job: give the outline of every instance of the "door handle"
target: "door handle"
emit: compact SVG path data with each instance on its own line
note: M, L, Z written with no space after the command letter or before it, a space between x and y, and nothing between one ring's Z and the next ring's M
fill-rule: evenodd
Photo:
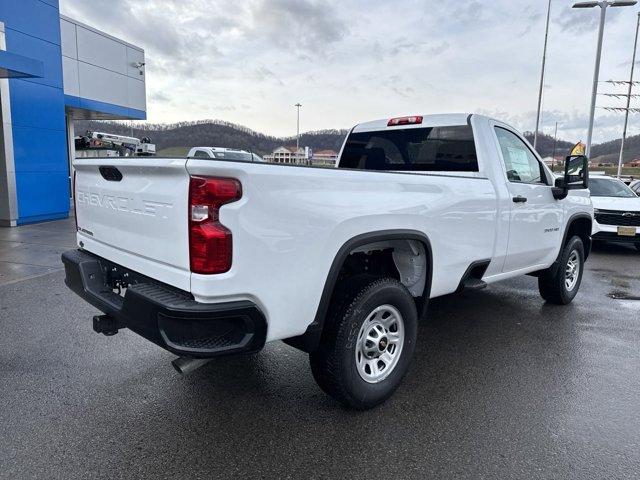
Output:
M527 202L527 198L519 195L512 198L512 199L514 203L523 203Z

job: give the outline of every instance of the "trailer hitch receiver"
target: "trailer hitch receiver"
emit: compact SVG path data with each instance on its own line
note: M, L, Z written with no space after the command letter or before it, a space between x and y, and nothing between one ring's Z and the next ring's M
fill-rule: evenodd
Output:
M107 336L112 336L119 332L117 331L122 327L116 319L107 315L97 315L93 317L93 330L97 333L101 333Z

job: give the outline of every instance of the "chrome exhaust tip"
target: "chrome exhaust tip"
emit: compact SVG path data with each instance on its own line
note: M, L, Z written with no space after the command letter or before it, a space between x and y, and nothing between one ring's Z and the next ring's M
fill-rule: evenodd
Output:
M186 357L179 357L171 361L171 363L175 370L182 375L187 375L192 372L208 363L213 359L207 358L202 359Z

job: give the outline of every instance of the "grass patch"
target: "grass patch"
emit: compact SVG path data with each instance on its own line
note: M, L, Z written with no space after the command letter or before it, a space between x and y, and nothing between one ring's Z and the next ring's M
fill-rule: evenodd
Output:
M157 151L156 155L160 157L177 157L186 158L187 155L191 147L169 147Z

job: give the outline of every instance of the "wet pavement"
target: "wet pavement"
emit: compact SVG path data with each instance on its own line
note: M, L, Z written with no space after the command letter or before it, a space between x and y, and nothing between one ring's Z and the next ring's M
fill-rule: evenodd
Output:
M48 222L11 228L0 227L0 285L6 284L52 272L61 268L60 257L62 252L75 246L75 221L72 217L61 221Z
M220 359L183 378L169 366L173 356L126 330L109 339L92 332L90 318L96 311L66 289L61 270L28 272L0 284L0 479L35 478L419 478L628 479L640 477L640 300L640 255L633 249L600 245L590 258L579 295L570 307L547 306L538 295L535 278L525 277L472 292L432 300L428 316L421 322L415 360L401 388L391 400L373 411L357 413L344 410L321 392L312 379L306 355L278 341L257 355ZM33 266L56 269L52 256L65 248L67 236L31 229L26 239L0 229L0 265L24 262L32 245L51 235L50 249Z

